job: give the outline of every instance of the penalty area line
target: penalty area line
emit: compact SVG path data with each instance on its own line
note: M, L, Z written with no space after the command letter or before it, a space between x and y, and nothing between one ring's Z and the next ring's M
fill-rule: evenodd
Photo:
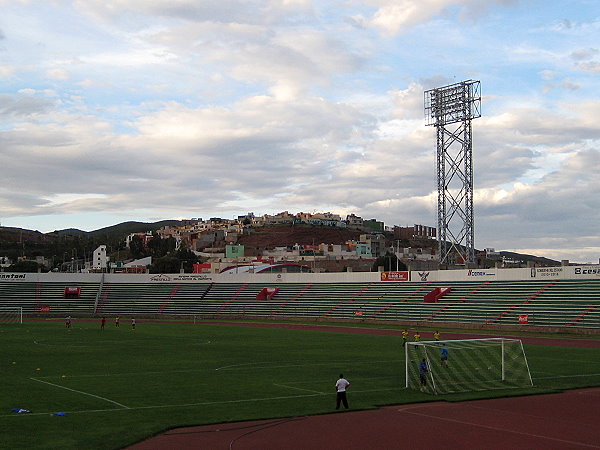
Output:
M125 409L131 409L127 406L122 404L104 397L103 397L83 391L77 390L56 384L45 381L32 377L29 378L32 380L41 383L49 385L55 387L73 392L89 396L102 400L112 403Z

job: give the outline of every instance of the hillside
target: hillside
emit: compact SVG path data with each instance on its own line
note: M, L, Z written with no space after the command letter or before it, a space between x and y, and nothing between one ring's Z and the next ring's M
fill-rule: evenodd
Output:
M27 242L40 243L50 243L56 241L56 236L54 236L36 231L18 228L8 227L0 227L0 246L3 244L11 244Z
M45 233L37 231L11 227L0 227L0 256L7 256L12 260L24 256L31 259L41 255L54 261L67 259L67 255L83 255L87 254L100 245L107 245L113 249L117 249L124 244L124 237L131 233L138 232L155 231L166 225L173 225L181 223L176 220L170 220L151 223L137 222L127 222L89 232L72 228Z
M322 243L333 244L343 244L350 240L358 240L360 235L365 233L359 231L340 228L299 225L294 226L284 225L279 226L271 226L260 228L256 228L252 233L240 237L238 243L247 247L258 248L286 247L296 245L317 245Z
M542 266L553 266L560 265L560 262L543 257L533 256L535 255L522 254L513 252L501 251L500 254L501 256L515 260L522 261L530 261L535 264L538 264Z
M149 223L143 222L129 221L88 232L75 229L58 230L47 234L49 235L68 236L85 236L102 238L107 236L112 237L117 237L121 239L127 235L132 233L150 231L155 231L165 226L170 226L177 225L181 222L177 220L166 220L162 221Z
M126 235L136 232L155 231L166 225L176 225L181 222L174 219L152 223L140 222L126 222L88 232L76 229L57 230L49 233L42 233L38 231L9 227L0 227L0 256L7 256L13 259L20 256L34 257L40 255L57 259L64 259L67 254L81 255L92 250L98 245L105 244L114 249L119 249ZM303 225L276 225L251 229L251 233L240 236L238 243L247 247L261 250L276 247L290 247L295 245L342 244L352 240L357 241L364 232L349 229ZM560 262L541 257L511 252L500 252L501 255L519 261L530 261L543 266L557 266ZM422 246L423 242L411 241L410 246ZM430 245L435 245L434 241L426 243Z

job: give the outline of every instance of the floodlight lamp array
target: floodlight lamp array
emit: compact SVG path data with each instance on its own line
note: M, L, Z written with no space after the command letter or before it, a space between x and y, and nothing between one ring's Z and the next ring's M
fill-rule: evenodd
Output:
M433 125L440 126L472 119L481 116L480 106L481 102L480 85L479 81L470 80L450 85L425 91L425 111L426 125Z

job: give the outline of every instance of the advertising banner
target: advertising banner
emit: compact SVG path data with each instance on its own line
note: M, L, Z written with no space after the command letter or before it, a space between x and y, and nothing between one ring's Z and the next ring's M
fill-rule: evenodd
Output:
M405 271L401 272L381 272L381 281L409 281L410 277L409 278L409 273L408 271Z
M527 314L523 314L518 316L518 320L519 324L527 324L529 323L528 319L528 315Z

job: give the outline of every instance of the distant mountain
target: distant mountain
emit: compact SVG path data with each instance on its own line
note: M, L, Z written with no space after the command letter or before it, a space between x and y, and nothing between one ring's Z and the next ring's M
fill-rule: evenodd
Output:
M536 264L544 266L556 266L561 264L561 262L546 258L532 255L516 253L514 252L501 251L500 254L501 256L512 259L516 261L530 261Z
M53 237L38 231L24 229L12 227L0 227L0 244L18 243L27 242L48 242L53 240Z
M152 222L151 223L130 221L92 231L88 233L95 237L100 237L106 235L114 236L115 235L124 236L133 233L149 231L154 232L165 226L171 226L180 225L182 221L176 220L162 220L164 221Z
M122 245L124 239L128 234L138 232L155 231L166 225L176 225L182 223L177 220L168 220L151 223L139 222L126 222L88 232L72 228L45 233L31 230L12 227L0 227L0 256L6 256L13 260L19 257L33 258L37 256L43 256L56 260L65 259L67 254L72 254L84 255L90 252L99 245L106 245L114 249Z
M133 233L149 231L156 231L164 226L169 226L178 225L182 222L178 220L164 220L157 222L143 222L129 221L88 232L72 228L61 230L56 230L48 234L60 236L78 236L101 237L107 236L112 237L116 235L123 236Z
M45 234L52 235L61 237L70 236L83 236L88 235L89 232L73 228L69 228L69 229L60 230L56 230L52 232Z

